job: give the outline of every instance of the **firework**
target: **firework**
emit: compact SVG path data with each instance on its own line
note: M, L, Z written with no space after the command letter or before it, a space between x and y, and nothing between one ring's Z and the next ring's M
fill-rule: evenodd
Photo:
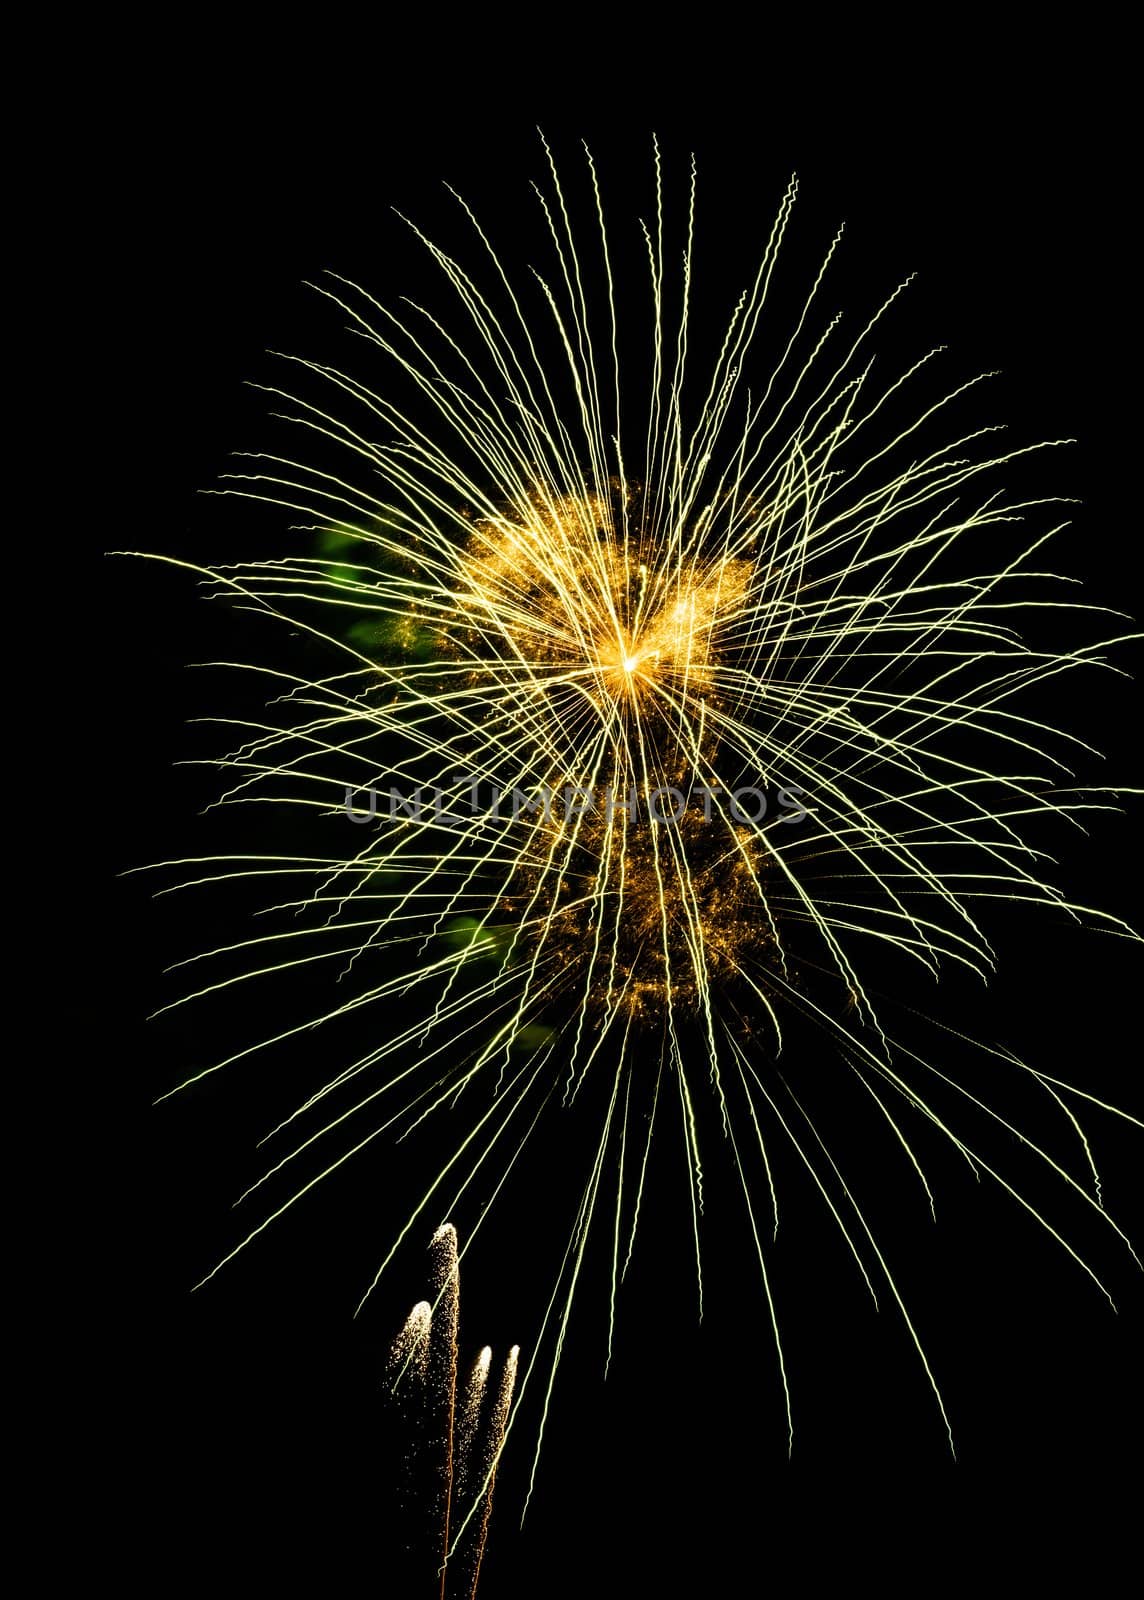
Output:
M184 997L327 969L342 981L328 1010L248 1043L198 1078L321 1027L360 1027L369 1041L273 1132L283 1150L251 1192L274 1197L227 1262L329 1175L369 1146L465 1107L466 1129L394 1232L367 1296L414 1227L496 1196L536 1127L584 1095L598 1113L551 1298L520 1391L539 1377L544 1423L592 1230L610 1254L610 1319L637 1233L650 1148L669 1115L680 1119L700 1306L705 1162L724 1152L741 1184L793 1428L768 1243L779 1223L774 1153L784 1146L805 1166L873 1295L882 1283L900 1312L948 1430L936 1377L835 1143L828 1148L793 1079L806 1023L830 1037L836 1098L875 1107L890 1158L903 1161L933 1205L916 1131L927 1128L1016 1198L1091 1278L1098 1276L1045 1212L1001 1173L987 1136L1016 1137L1117 1237L1073 1104L1094 1097L998 1050L965 1045L1057 1102L1083 1156L1077 1173L900 1035L880 994L886 972L910 1000L912 971L992 970L986 921L993 902L1026 903L1133 935L1046 880L1041 828L1113 806L1111 791L1076 787L1069 764L1092 753L1045 714L1046 690L1066 675L1100 669L1124 630L1083 643L1093 613L1041 569L1039 550L1065 524L1056 501L1005 497L1000 482L1033 447L998 450L992 426L957 424L980 380L935 387L936 350L886 375L874 353L899 288L854 328L822 308L838 238L776 344L769 318L796 187L785 193L758 266L713 345L692 341L694 173L679 239L670 236L657 155L653 213L636 237L645 316L629 327L630 238L615 231L589 158L583 230L554 165L537 193L553 268L519 276L473 218L474 267L419 234L454 308L386 307L339 278L323 285L381 376L292 360L295 382L269 391L306 448L251 459L226 488L302 519L291 552L207 574L214 591L287 625L298 643L298 667L258 667L271 702L224 760L227 804L297 807L316 842L312 851L213 858L185 881L265 880L278 926L196 960L223 964ZM1052 641L1025 635L1044 613L1055 621ZM755 371L763 330L777 354Z
M407 1531L413 1528L412 1555L424 1573L438 1567L440 1600L451 1594L469 1600L475 1596L488 1535L495 1479L513 1393L519 1349L515 1345L506 1359L491 1406L486 1394L493 1353L489 1346L480 1351L458 1402L459 1269L456 1231L446 1223L435 1232L430 1247L435 1302L421 1301L412 1309L388 1356L385 1386L400 1405L410 1443L403 1483L403 1518ZM429 1528L428 1541L418 1538L418 1529ZM426 1542L432 1547L429 1555L419 1547Z

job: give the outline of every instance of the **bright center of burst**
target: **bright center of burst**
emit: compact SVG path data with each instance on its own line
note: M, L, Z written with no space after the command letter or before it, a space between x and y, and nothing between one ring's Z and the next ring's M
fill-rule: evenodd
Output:
M637 682L647 667L647 651L639 649L632 641L616 642L601 646L599 661L606 674L611 678L614 687L634 691Z
M597 663L612 691L635 694L660 654L647 639L641 642L630 639L614 639L600 640L598 647Z

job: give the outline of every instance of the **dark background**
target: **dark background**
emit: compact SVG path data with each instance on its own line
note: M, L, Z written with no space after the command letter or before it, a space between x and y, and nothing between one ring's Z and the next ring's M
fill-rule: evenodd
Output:
M567 174L585 137L621 211L626 193L644 197L654 128L682 185L689 150L700 160L699 261L729 287L764 236L792 169L803 183L788 251L808 277L838 220L849 228L834 287L863 308L911 271L920 277L888 340L903 358L946 342L949 373L1001 372L980 410L1020 439L1075 438L1024 481L1081 501L1051 565L1084 578L1092 599L1138 611L1133 421L1123 385L1131 323L1125 157L1114 105L1092 111L1093 69L1060 57L1053 70L1002 90L984 65L947 84L840 80L830 91L789 54L750 85L709 77L682 93L601 67L594 91L545 94L535 66L521 95L481 71L447 80L422 58L397 58L343 91L214 63L181 91L148 90L115 113L116 140L101 181L122 206L129 248L113 263L129 308L108 337L122 364L135 488L98 542L201 560L271 552L274 522L203 497L235 449L263 445L266 401L243 384L274 379L271 348L341 359L341 321L301 285L331 267L386 297L419 288L424 273L390 208L455 241L462 239L438 180L457 185L506 254L542 255L526 182L544 175L539 120ZM1142 1418L1134 1381L1144 1320L1138 1269L1081 1207L1065 1202L1052 1214L1108 1283L1121 1314L998 1185L935 1153L939 1226L902 1172L877 1173L888 1146L854 1154L868 1202L892 1239L896 1273L942 1386L960 1451L955 1466L922 1372L889 1298L875 1315L818 1199L791 1165L775 1273L797 1431L791 1460L757 1268L732 1187L711 1176L706 1319L698 1326L676 1121L664 1119L668 1145L652 1168L645 1227L623 1298L612 1374L602 1382L605 1320L594 1266L573 1322L528 1521L518 1525L543 1374L537 1375L501 1473L483 1595L658 1593L674 1577L688 1593L778 1591L853 1575L915 1593L918 1558L1016 1569L1079 1538L1098 1564L1119 1530ZM255 1148L305 1065L238 1067L151 1111L149 1100L228 1047L249 998L145 1026L143 1016L178 991L160 971L170 960L233 934L218 903L150 901L145 879L129 876L110 888L113 1010L137 1175L123 1224L128 1265L117 1414L139 1422L137 1517L148 1533L140 1581L159 1594L194 1572L226 1571L228 1584L402 1594L389 1489L399 1446L379 1393L384 1350L422 1288L412 1247L357 1321L353 1308L405 1213L416 1175L380 1141L197 1294L190 1288L240 1237L230 1204L262 1169ZM183 664L211 658L240 635L193 597L188 576L117 561L110 576L118 739L112 866L200 853L210 774L172 764L209 746L184 720L230 708L231 684ZM1002 971L992 998L921 994L916 1003L1006 1043L1040 1066L1138 1114L1138 963L1116 940L1020 918L998 923ZM491 1220L463 1268L462 1350L531 1342L578 1194L558 1157L524 1172L520 1197ZM1133 919L1139 882L1138 813L1098 819L1088 840L1062 839L1061 872L1078 897ZM1133 695L1098 678L1061 691L1059 721L1109 752L1112 779L1140 783ZM1092 1106L1085 1115L1111 1213L1140 1239L1139 1133ZM1027 1122L1083 1175L1052 1106L1033 1103Z

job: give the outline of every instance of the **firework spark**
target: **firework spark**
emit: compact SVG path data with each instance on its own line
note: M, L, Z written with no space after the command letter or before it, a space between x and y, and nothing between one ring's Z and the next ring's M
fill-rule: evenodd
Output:
M1042 717L1040 691L1068 674L1097 671L1120 636L1060 647L1024 636L1043 611L1077 628L1094 613L1039 568L1038 551L1064 524L1050 499L1006 500L998 479L1027 449L997 450L993 427L953 423L979 380L925 391L938 351L884 375L873 345L900 288L854 329L820 310L836 237L772 361L752 387L752 357L769 313L796 186L787 190L755 273L706 354L691 343L695 171L678 255L668 234L657 151L654 217L638 236L647 315L636 337L622 315L631 268L589 157L590 227L581 236L554 163L538 196L555 270L528 283L514 277L465 204L485 278L417 232L454 301L454 318L414 303L395 311L338 278L322 289L389 374L377 386L327 365L295 360L301 392L269 390L312 447L301 460L261 455L226 488L305 519L295 552L208 574L214 590L287 624L325 668L261 671L272 703L225 761L226 803L291 805L322 824L326 845L309 853L214 858L187 879L252 878L276 885L281 928L195 959L241 963L185 998L323 967L354 980L323 1015L247 1044L198 1078L307 1031L361 1020L372 1041L273 1132L289 1144L253 1190L279 1194L227 1261L327 1176L382 1135L404 1136L447 1107L471 1106L465 1132L403 1222L369 1289L425 1214L496 1196L538 1121L595 1084L602 1111L562 1261L521 1393L537 1371L545 1388L540 1437L592 1228L608 1233L612 1300L633 1251L653 1133L674 1101L683 1133L700 1306L705 1123L711 1112L742 1186L793 1429L767 1239L779 1226L774 1153L783 1144L810 1175L872 1295L883 1284L900 1312L948 1430L934 1372L839 1151L830 1150L778 1060L791 1026L809 1020L834 1040L838 1101L873 1102L895 1156L934 1202L915 1133L928 1128L1015 1198L1092 1279L1097 1275L1042 1208L1002 1175L987 1136L1018 1137L1059 1183L1115 1233L1072 1103L1095 1098L995 1049L967 1045L1058 1103L1083 1157L1079 1177L970 1089L892 1035L871 965L989 974L994 959L983 920L994 901L1028 903L1134 935L1047 881L1038 827L1114 806L1111 791L1075 787L1068 762L1091 752ZM498 1429L509 1429L507 1375L497 1403Z
M466 1384L456 1438L456 1455L459 1465L457 1475L457 1490L462 1497L470 1477L469 1464L485 1398L493 1350L487 1345L480 1352L474 1363Z
M392 1349L390 1363L396 1376L412 1370L422 1381L427 1377L428 1364L429 1336L432 1317L432 1309L428 1301L421 1301L413 1307Z
M497 1468L503 1448L514 1394L519 1357L519 1346L513 1346L507 1356L501 1376L486 1438L485 1450L478 1467L470 1474L474 1478L480 1473L481 1489L471 1514L477 1517L470 1598L475 1596L487 1542Z
M488 1535L494 1484L512 1398L519 1348L514 1346L506 1360L492 1412L482 1418L492 1357L490 1346L480 1350L457 1409L458 1372L459 1270L456 1230L446 1222L434 1234L430 1247L435 1303L419 1302L412 1310L390 1351L386 1369L387 1389L401 1403L412 1444L406 1464L405 1514L408 1527L430 1526L440 1541L432 1560L438 1567L440 1600L451 1593L473 1600Z

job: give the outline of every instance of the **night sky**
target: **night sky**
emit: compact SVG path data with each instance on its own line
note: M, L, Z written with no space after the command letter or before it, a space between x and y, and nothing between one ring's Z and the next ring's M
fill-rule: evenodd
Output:
M1081 501L1048 566L1082 577L1090 600L1138 611L1135 426L1120 374L1132 325L1125 158L1114 109L1094 124L1048 78L1003 95L852 85L829 101L760 83L684 96L610 76L608 94L515 97L480 77L467 94L425 98L393 58L378 90L313 91L303 79L253 90L237 65L204 73L197 91L139 94L139 117L120 116L105 178L135 230L123 268L136 351L123 358L140 445L121 524L99 541L202 561L273 554L274 516L204 497L235 451L266 444L268 400L245 385L278 380L272 349L345 360L343 320L303 285L331 268L384 298L421 292L427 269L393 209L465 252L469 243L440 179L462 191L506 258L540 261L545 243L526 185L545 170L538 120L568 176L588 140L623 228L646 199L653 128L678 190L693 148L700 164L696 278L720 304L755 259L792 170L802 189L786 248L789 280L807 281L839 220L848 228L828 299L857 315L911 271L919 278L886 334L887 353L901 360L949 344L943 376L1000 370L972 414L1009 425L1013 441L1078 440L1015 473L1015 485ZM939 1224L888 1142L832 1144L879 1226L945 1396L959 1447L955 1466L927 1383L889 1295L877 1315L823 1205L795 1161L786 1159L775 1281L796 1419L792 1462L757 1264L715 1123L708 1132L707 1314L698 1326L678 1116L665 1117L606 1384L603 1264L590 1260L556 1389L532 1507L519 1531L541 1380L536 1378L499 1480L483 1597L577 1593L792 1593L857 1574L891 1593L925 1589L918 1556L1014 1571L1078 1538L1100 1557L1114 1538L1143 1414L1132 1385L1144 1320L1140 1271L1079 1204L1061 1202L1052 1216L1107 1282L1121 1314L1000 1187L924 1138ZM223 896L151 901L143 878L112 882L113 1006L139 1178L126 1225L134 1295L123 1380L145 1470L133 1495L152 1550L140 1581L161 1595L192 1571L244 1590L417 1595L399 1572L391 1483L400 1445L379 1393L384 1351L422 1288L416 1235L359 1319L353 1308L407 1213L420 1158L379 1141L197 1294L190 1288L241 1236L232 1203L263 1168L256 1142L325 1069L320 1034L285 1059L241 1064L153 1110L149 1102L191 1071L271 1027L253 990L146 1025L144 1015L179 992L168 962L234 936ZM194 599L190 577L140 563L112 565L118 760L113 869L206 850L198 810L214 793L210 772L173 763L219 746L187 718L225 713L248 688L184 664L257 649L245 624ZM908 1001L969 1034L997 1039L1049 1072L1138 1114L1139 961L1127 945L1047 916L996 919L1001 971L986 996L959 981L919 987ZM573 1113L547 1154L529 1159L462 1266L461 1349L529 1347L575 1212L591 1124ZM1097 819L1088 838L1060 830L1058 879L1094 904L1138 922L1139 810ZM1092 780L1141 784L1133 685L1078 673L1052 698L1051 715L1110 754ZM1140 1133L1091 1106L1084 1115L1112 1215L1141 1241ZM1025 1119L1081 1177L1081 1155L1047 1096ZM1051 1195L1010 1139L1005 1173Z

